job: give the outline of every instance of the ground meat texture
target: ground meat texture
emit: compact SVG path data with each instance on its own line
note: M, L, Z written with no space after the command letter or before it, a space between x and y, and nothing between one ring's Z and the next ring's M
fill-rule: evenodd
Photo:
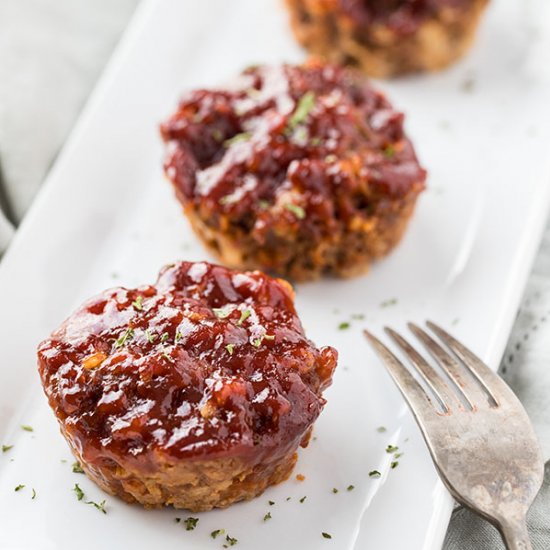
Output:
M147 506L171 505L199 512L257 496L268 486L286 479L294 467L298 445L306 446L314 423L324 406L322 391L330 384L338 355L332 347L317 348L306 337L293 304L293 291L289 284L257 272L239 272L205 263L180 263L163 268L155 285L133 289L117 288L108 290L85 303L38 347L38 366L44 389L62 432L87 475L108 492Z
M167 145L166 172L194 229L210 249L226 264L234 268L261 269L299 281L313 279L323 275L349 276L365 271L371 261L386 254L400 240L426 176L403 129L403 116L357 71L312 61L304 65L263 66L248 68L226 89L191 91L183 97L176 112L160 128Z
M311 52L334 62L356 65L372 76L383 78L415 72L439 70L462 57L472 44L480 18L489 0L285 0L291 16L291 24L298 41Z

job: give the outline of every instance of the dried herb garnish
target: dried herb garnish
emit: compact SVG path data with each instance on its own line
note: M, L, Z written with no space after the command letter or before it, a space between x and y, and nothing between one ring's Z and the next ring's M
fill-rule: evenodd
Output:
M93 501L87 501L86 504L91 505L97 509L104 514L107 514L107 512L105 508L106 501L104 500L99 503L97 503Z
M213 308L212 310L217 318L220 319L224 319L228 317L230 315L231 311L223 308Z
M322 534L323 538L328 539L332 539L332 536L328 533L324 532L320 533Z
M192 517L188 517L183 522L187 531L190 531L195 529L199 521L199 518Z
M381 473L377 470L373 470L368 473L369 477L375 478L379 478L381 477Z
M216 529L210 533L210 536L214 539L215 539L219 536L225 534L225 530L223 529Z
M239 133L224 141L223 144L225 147L229 147L234 144L241 142L248 141L252 136L253 135L249 132L241 132L243 133Z
M355 487L354 485L350 485L347 487L347 491L352 491L356 488Z
M74 493L75 492L77 499L77 500L81 501L84 497L85 495L81 488L80 488L78 484L75 484L73 488Z
M285 131L286 134L292 133L297 126L305 121L313 108L316 100L315 93L310 90L303 95L298 102L295 110L288 122Z
M150 343L154 343L154 342L157 337L157 335L156 334L152 334L149 329L146 329L145 332L146 337L149 342Z
M84 471L78 461L77 461L72 464L72 472L75 473L84 474Z
M346 330L350 328L350 326L351 326L349 322L341 322L338 326L338 330Z
M134 331L132 328L128 328L115 342L114 345L115 349L122 347L127 344L127 342L133 338L134 336Z
M15 487L14 491L17 492L21 491L25 486L24 484L20 484Z
M269 520L272 519L271 513L269 512L268 512L264 515L263 520L265 522Z
M248 309L246 309L241 312L241 315L237 323L237 326L241 326L245 320L249 318L251 314L251 311Z
M227 344L225 347L225 348L231 356L233 354L235 346L235 344Z
M28 425L21 425L21 428L25 431L29 432L33 432L34 430L32 426Z
M286 209L295 215L297 219L301 220L305 218L306 216L305 210L300 206L292 203L286 203L284 206Z
M143 300L143 296L141 295L140 295L136 297L136 298L132 303L132 305L136 310L141 311L143 310L143 306L142 304Z
M304 503L307 498L307 496L305 496L299 499L300 504L301 503Z
M390 444L386 448L386 453L392 454L398 451L398 447Z
M13 448L13 445L2 445L2 453L6 453L7 452Z
M386 427L382 426L381 426L377 428L377 432L379 433L383 433L387 431Z

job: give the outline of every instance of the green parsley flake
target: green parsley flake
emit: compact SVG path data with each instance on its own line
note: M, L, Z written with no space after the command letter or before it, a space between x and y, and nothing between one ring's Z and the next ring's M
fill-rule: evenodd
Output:
M21 428L25 431L29 432L33 432L34 430L32 426L28 425L21 425Z
M259 348L262 342L262 338L257 338L252 341L253 346Z
M383 308L384 308L395 305L397 304L397 300L396 298L392 298L384 301L380 303L380 307Z
M131 328L129 328L115 341L114 345L115 349L117 349L124 346L130 340L134 337L134 330Z
M143 310L143 306L142 304L143 300L143 296L139 295L132 303L132 305L136 310L141 311Z
M13 448L13 445L2 445L2 453L6 453L7 452Z
M379 433L383 433L387 431L387 428L383 426L379 426L377 429L378 434Z
M238 201L237 195L233 194L229 194L231 195L226 195L224 196L218 201L220 205L225 205L234 203Z
M181 518L177 517L176 517L174 521L177 523L180 523L181 522Z
M175 339L175 343L177 343L183 338L183 334L180 332L176 332Z
M34 499L36 498L37 494L35 489L33 487L32 490L32 494L31 499L35 500Z
M322 145L323 141L321 138L316 136L316 137L311 138L310 142L311 146L318 146Z
M190 531L195 529L199 521L199 518L191 517L189 517L184 520L184 524L187 531Z
M230 315L231 311L228 310L223 308L213 308L212 310L217 318L220 319L224 319L228 317Z
M301 503L304 503L307 498L307 496L305 496L299 499L300 504Z
M264 515L263 520L265 522L271 519L272 519L271 513L269 512Z
M216 529L210 533L210 536L214 539L215 539L219 536L225 534L225 530L223 529Z
M20 484L15 487L14 491L17 492L21 491L25 486L24 484Z
M333 488L332 491L332 493L337 494L339 492L337 488Z
M241 315L237 323L237 326L241 326L245 320L249 318L251 314L251 310L247 309L241 312Z
M338 326L338 330L346 330L350 328L350 326L351 326L349 322L341 322Z
M266 340L271 341L275 340L275 335L264 334L263 338Z
M160 338L160 342L163 343L165 343L169 338L169 334L168 332L164 332L161 336Z
M297 219L301 220L305 218L306 216L305 210L300 206L292 203L287 203L283 206L293 214L294 214Z
M356 488L355 487L354 485L350 485L347 487L347 491L352 491Z
M395 155L395 147L391 144L390 144L385 147L383 152L387 159L388 158L393 158Z
M363 320L365 319L365 315L363 314L352 314L351 317L352 319L357 320Z
M81 501L84 497L85 495L81 488L80 488L78 484L75 484L73 490L75 492L77 499L77 500Z
M329 533L323 532L321 533L323 538L328 539L332 539L332 537Z
M316 98L314 92L310 90L303 95L298 102L295 110L288 122L286 130L286 133L291 133L297 126L305 121L313 108L314 107Z
M93 501L87 501L86 504L91 505L97 509L104 514L107 514L107 512L105 508L106 501L105 500L101 501L103 502L97 503Z
M225 348L231 356L233 354L235 346L235 344L227 344L225 347Z
M390 465L391 469L395 469L399 464L399 462L397 461L392 461Z
M237 544L238 542L239 541L235 538L231 537L228 535L226 537L226 541L228 545L229 546L233 546Z
M386 453L392 454L398 451L398 447L390 444L386 448Z
M397 452L399 453L395 453L394 456L395 459L398 459L402 457L404 453L402 452Z
M268 503L271 507L272 506L276 503L273 501L269 500Z
M84 471L78 461L77 461L72 464L72 472L75 473L84 474Z
M381 477L381 473L377 470L373 470L368 473L369 477L374 478L379 478Z
M146 337L149 342L150 343L154 343L154 342L157 337L157 335L151 333L149 329L146 329L145 332Z
M225 147L229 147L234 144L241 142L248 141L252 136L253 135L249 132L243 132L237 134L230 138L224 141L223 144Z

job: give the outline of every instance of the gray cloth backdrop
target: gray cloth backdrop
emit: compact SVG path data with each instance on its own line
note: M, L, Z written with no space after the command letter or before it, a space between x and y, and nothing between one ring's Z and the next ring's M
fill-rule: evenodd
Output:
M15 228L22 218L71 128L80 110L138 2L134 0L0 0L0 253L7 246ZM501 367L502 372L524 403L541 438L546 459L550 459L550 369L547 365L550 357L550 229L547 228ZM491 526L466 510L456 507L444 546L444 550L503 549L499 536ZM529 517L535 550L550 550L550 468L547 464L546 482Z

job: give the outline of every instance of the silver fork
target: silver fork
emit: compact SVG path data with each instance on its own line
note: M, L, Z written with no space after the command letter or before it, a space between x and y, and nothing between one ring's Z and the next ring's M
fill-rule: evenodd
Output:
M398 358L379 340L367 331L365 333L406 400L421 430L441 479L456 500L494 524L500 531L508 550L532 550L526 524L526 514L541 486L543 478L543 461L539 444L529 419L522 405L507 384L468 349L439 326L428 321L427 325L443 345L424 330L411 322L407 325L435 360L440 372L431 366L422 355L394 330L386 328L386 332L410 361L423 385L418 382Z

